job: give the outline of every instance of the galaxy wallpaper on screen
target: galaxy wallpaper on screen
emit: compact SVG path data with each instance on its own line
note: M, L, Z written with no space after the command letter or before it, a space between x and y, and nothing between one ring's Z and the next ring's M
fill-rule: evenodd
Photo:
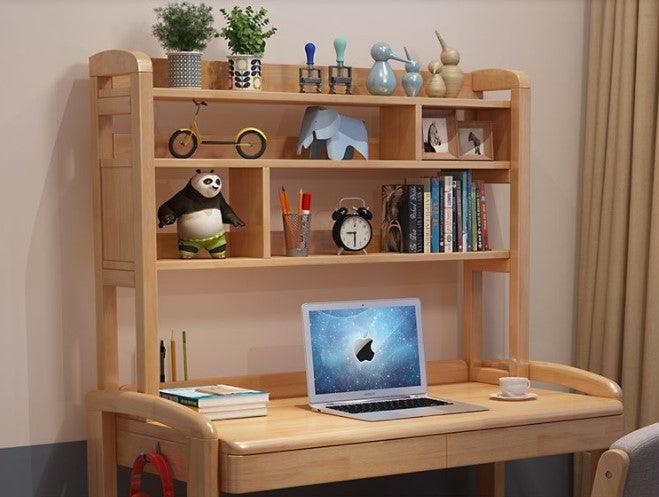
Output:
M361 308L315 311L309 312L314 377L316 394L323 394L415 386L421 383L418 354L416 314L414 306Z

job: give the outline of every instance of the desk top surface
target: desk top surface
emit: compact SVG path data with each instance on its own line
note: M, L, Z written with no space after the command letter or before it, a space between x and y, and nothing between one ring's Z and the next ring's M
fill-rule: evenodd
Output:
M498 391L498 386L481 383L461 383L456 384L429 386L429 393L435 396L482 405L490 410L482 412L445 415L377 422L369 422L310 411L305 397L274 400L270 402L267 417L217 421L213 423L219 435L222 453L242 455L367 442L514 426L617 415L622 414L622 403L614 399L538 389L533 389L538 395L538 400L518 401L489 400L489 394Z

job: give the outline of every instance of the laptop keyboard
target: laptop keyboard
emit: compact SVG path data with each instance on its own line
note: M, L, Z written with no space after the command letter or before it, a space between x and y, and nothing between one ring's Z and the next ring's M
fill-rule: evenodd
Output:
M381 401L365 403L343 404L327 406L327 408L353 414L404 409L428 407L436 406L451 405L450 402L434 399L422 397L422 398L399 399L388 401Z

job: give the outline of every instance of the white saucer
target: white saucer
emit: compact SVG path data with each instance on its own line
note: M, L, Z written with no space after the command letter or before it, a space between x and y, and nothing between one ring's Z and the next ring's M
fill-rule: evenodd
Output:
M490 394L490 399L509 401L520 401L536 399L539 397L536 393L530 392L521 396L513 396L505 395L501 392L497 392Z

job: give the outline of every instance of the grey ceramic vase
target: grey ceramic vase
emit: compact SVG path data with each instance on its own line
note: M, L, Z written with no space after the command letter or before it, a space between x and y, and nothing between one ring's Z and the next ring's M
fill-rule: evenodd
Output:
M407 62L407 60L395 55L389 45L383 42L378 42L372 46L370 53L375 62L368 74L367 83L367 87L370 93L374 95L382 95L384 96L393 94L397 85L396 75L388 62L391 59L403 62Z
M402 85L407 96L413 97L418 95L423 84L423 79L419 71L420 69L420 65L416 60L411 58L407 48L404 49L408 60L405 65L406 74L402 78Z
M167 54L168 64L169 87L182 87L201 88L202 60L201 61L202 53L197 51L191 51L187 52L170 52Z

